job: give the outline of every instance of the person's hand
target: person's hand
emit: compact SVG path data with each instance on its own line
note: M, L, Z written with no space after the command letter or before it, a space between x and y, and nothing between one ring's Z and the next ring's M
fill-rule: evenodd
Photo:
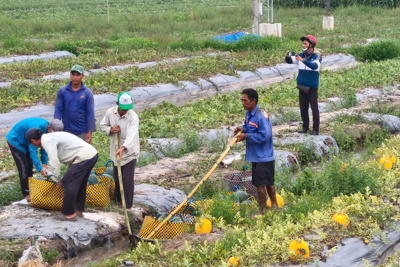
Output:
M245 138L245 133L240 133L242 134L237 135L237 142L240 142L244 140Z
M62 184L60 180L56 185L57 185L58 188L62 188Z
M121 160L122 157L122 154L125 149L125 147L123 146L117 150L115 154L117 157L118 153Z
M233 137L234 135L235 137L238 132L243 132L243 131L242 127L236 127L233 133Z
M120 126L118 125L111 127L110 132L111 133L116 133L120 131Z
M296 55L296 60L299 61L304 62L304 59L298 55Z
M43 168L40 172L41 175L46 176L47 176L46 169L47 168Z
M86 136L85 141L90 144L92 140L92 133L93 132L89 131Z
M42 164L42 167L47 169L48 167L48 165L46 164Z
M286 53L286 57L290 57L289 54L290 50L289 49Z

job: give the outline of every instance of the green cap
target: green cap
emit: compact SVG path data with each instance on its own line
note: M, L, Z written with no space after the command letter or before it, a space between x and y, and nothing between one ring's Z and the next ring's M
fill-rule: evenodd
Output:
M118 100L119 108L122 110L127 110L132 109L133 105L133 103L132 98L130 94L126 92L123 92L118 95Z
M78 65L74 65L71 69L70 73L71 72L75 71L80 73L81 74L85 73L84 72L84 70L82 66Z

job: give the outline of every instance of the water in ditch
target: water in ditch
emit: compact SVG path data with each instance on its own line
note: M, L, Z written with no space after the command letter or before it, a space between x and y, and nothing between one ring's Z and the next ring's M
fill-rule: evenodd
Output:
M88 251L81 253L75 257L70 258L61 260L62 266L75 267L80 267L87 266L89 262L94 264L106 259L110 259L115 257L119 255L128 250L130 245L128 237L121 237L123 238L111 242L111 237L108 241L104 246Z

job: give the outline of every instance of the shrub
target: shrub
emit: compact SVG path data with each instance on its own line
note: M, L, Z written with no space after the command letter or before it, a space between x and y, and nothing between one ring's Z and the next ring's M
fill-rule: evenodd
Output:
M22 197L21 189L19 181L20 180L16 177L8 182L5 182L0 185L0 206L4 206L9 205L14 201L20 200Z
M373 42L367 46L363 47L359 45L357 45L351 48L351 54L354 55L357 60L366 61L379 61L388 59L392 59L400 56L400 43L392 40L382 40L380 41Z
M62 41L56 45L56 50L61 51L67 51L76 55L79 55L79 53L75 44L74 44L69 41Z
M159 46L157 42L151 41L151 40L147 38L137 37L138 38L133 38L121 39L114 42L114 48L119 50L119 52L127 52L131 50L135 50L147 48L156 48Z
M9 35L3 42L3 46L5 49L9 49L13 48L22 42L21 41L19 38L18 38L13 34L14 35Z

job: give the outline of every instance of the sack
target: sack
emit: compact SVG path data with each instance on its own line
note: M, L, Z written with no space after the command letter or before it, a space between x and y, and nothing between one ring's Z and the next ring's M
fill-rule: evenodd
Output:
M311 88L312 87L301 86L303 85L297 85L297 88L301 91L306 94L308 94L308 93Z

